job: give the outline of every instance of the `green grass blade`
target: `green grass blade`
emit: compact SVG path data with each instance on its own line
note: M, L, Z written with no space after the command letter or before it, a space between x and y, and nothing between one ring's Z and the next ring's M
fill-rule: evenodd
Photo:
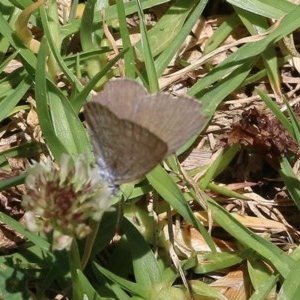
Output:
M278 94L281 94L280 87L280 76L278 70L278 62L277 55L275 50L275 46L271 45L262 53L263 60L269 79L274 91ZM235 7L235 9L238 15L247 29L252 35L261 34L265 33L269 27L269 22L266 18L256 14L251 13L248 11Z
M181 33L181 29L190 12L194 5L194 1L190 0L176 0L168 9L164 14L158 21L147 33L152 55L153 57L157 57L161 52L167 49L170 50L169 46L172 41ZM138 61L144 61L145 58L142 39L134 45L134 46ZM174 18L176 18L176 23L174 22Z
M64 39L65 37L70 36L78 31L81 23L81 20L74 20L74 21L70 23L63 26L62 27L62 32ZM108 21L118 19L118 11L117 13L116 5L111 5L106 8L105 15L105 20ZM142 5L143 9L151 8L152 7L163 3L170 2L170 0L143 0ZM131 1L129 2L125 2L124 5L125 9L125 13L126 15L130 15L137 12L137 7L135 1ZM99 27L99 23L102 21L101 18L101 14L99 10L95 11L93 26L95 27Z
M62 93L50 80L45 81L46 75L45 67L46 57L46 39L44 38L42 42L38 56L36 84L36 91L37 111L42 130L45 136L48 145L56 159L60 160L61 153L69 153L73 158L81 154L87 155L88 159L92 161L91 147L85 130L78 117L73 110L69 102Z
M299 147L300 143L300 127L299 120L296 116L291 107L287 99L285 99L285 104L286 104L289 116L290 117L293 130L293 133L291 134L296 140L298 144Z
M135 64L135 58L133 49L131 45L131 41L129 37L129 32L127 26L126 16L125 9L125 4L123 0L117 0L116 3L117 7L118 17L120 28L120 32L122 40L123 49L128 49L128 50L124 55L124 60L125 74L127 78L135 78L135 70L132 66L136 65Z
M46 251L50 251L51 246L47 241L40 237L36 234L31 232L28 230L21 224L17 221L12 218L1 212L0 213L0 221L4 223L8 226L13 229L20 234L25 236L27 239L40 248Z
M251 281L252 284L256 292L252 295L251 299L266 299L269 294L272 290L275 292L276 286L277 281L278 283L279 275L275 276L269 268L265 263L262 263L260 259L256 257L249 257L247 263L248 271Z
M246 0L227 0L227 2L242 9L246 10L255 14L263 16L272 19L280 19L284 15L287 13L291 12L295 7L295 5L288 1L282 1L280 0L276 1Z
M97 29L93 28L93 20L95 15L95 11L98 1L94 0L89 0L86 4L83 14L80 27L80 38L83 51L91 50L95 50L99 48L100 42L104 40L106 36L103 36L103 29ZM102 70L107 60L106 54L100 54L99 56L91 58L85 61L85 68L87 73L90 78L93 78L98 72ZM97 90L113 75L110 69L103 77L101 77L100 81L95 84ZM102 10L98 13L102 16ZM102 21L99 22L101 25Z
M220 206L211 198L207 197L208 205L212 212L213 219L225 230L232 236L245 246L252 249L256 252L267 261L285 278L287 277L291 269L295 263L295 261L283 251L270 242L263 238L255 234L245 227L232 216L224 209Z
M162 281L162 276L157 260L150 247L148 243L144 239L139 232L125 217L122 221L122 228L130 245L130 250L131 252L135 278L137 283L143 286L152 286L160 284Z
M229 148L218 156L214 162L211 165L205 174L201 179L200 183L200 187L204 190L205 190L211 181L218 175L223 172L233 159L240 150L240 145L238 144L234 144Z
M55 57L56 61L63 72L64 74L72 84L74 89L78 92L82 90L83 87L79 80L67 66L64 60L61 56L60 52L60 48L57 48L57 45L61 46L61 41L57 41L53 36L53 32L49 26L49 22L46 10L45 11L45 6L40 7L40 12L41 20L43 25L43 29L47 38L48 43L51 50L52 55Z
M56 159L56 160L60 161L60 158L63 153L68 153L62 142L57 138L56 133L54 129L48 107L49 100L49 96L46 85L46 66L47 48L46 39L43 39L41 44L37 58L36 77L36 85L35 96L37 108L37 112L41 128L47 142L49 148Z
M0 122L10 115L12 111L14 108L22 98L31 86L31 82L29 76L28 76L21 81L19 85L8 94L6 98L0 101Z
M22 144L18 146L12 147L0 153L0 166L3 167L7 161L7 158L19 158L30 157L34 157L38 156L41 152L45 150L45 148L42 144L35 141L30 141Z
M93 160L91 152L91 147L87 133L80 120L74 111L70 103L62 94L59 89L54 86L49 84L49 106L53 127L56 135L62 143L69 154L74 158L78 157L81 154L85 154L89 161Z
M109 278L112 282L116 283L124 289L133 293L137 297L141 297L144 299L152 299L150 298L151 292L151 287L149 286L144 287L139 285L139 284L131 282L123 278L112 273L96 263L94 263L94 266L96 270L102 273L105 277Z
M281 168L279 172L286 186L288 191L297 207L300 212L300 184L299 180L295 174L287 159L283 157L280 164Z
M276 103L262 91L258 89L256 89L256 91L261 98L269 108L275 116L282 124L285 128L290 134L292 137L294 134L293 128L290 122L287 118L280 110Z
M253 253L253 249L245 249L241 250L229 252L207 253L201 253L197 254L197 265L193 269L196 274L205 274L216 271L239 264Z
M151 50L147 32L146 27L144 21L145 21L145 17L142 8L140 0L135 0L138 8L138 12L140 21L140 28L142 43L142 50L144 54L145 64L149 85L149 89L150 93L154 93L159 91L158 80L157 74L155 69L153 56Z
M208 2L208 0L201 0L195 7L192 11L189 17L181 28L180 32L176 37L169 45L167 49L162 53L160 55L155 61L155 65L157 76L160 77L163 73L172 59L184 42L187 36L188 36L196 22L198 21L202 13ZM190 4L190 2L185 2L183 5L185 8L187 4Z
M213 87L207 90L206 91L202 83L209 81L214 78L215 74L214 71L219 71L219 68L212 71L205 77L200 81L193 86L188 92L189 95L194 95L192 94L197 93L197 97L200 97L203 109L205 115L212 116L216 109L218 105L222 102L224 98L240 86L250 72L257 59L258 58L250 58L243 61L243 63L240 62L239 68L237 69L224 79L219 82Z
M116 63L120 58L122 58L127 51L127 49L125 49L111 60L110 62L105 65L105 67L90 80L83 89L73 100L73 108L77 114L82 107L89 97L90 92L91 92L95 85Z
M205 42L205 47L202 55L206 55L220 46L233 31L236 27L240 25L240 21L239 16L235 13L226 18L208 39L206 43Z
M279 275L272 275L268 280L259 286L251 296L249 299L250 300L259 300L268 299L268 296L269 294L276 285L279 279Z
M159 164L154 170L147 174L147 178L155 190L174 208L178 211L178 213L199 230L209 247L214 251L216 250L214 243L212 239L206 230L200 222L196 219L191 210L183 195L176 184L166 172Z
M296 299L299 297L300 293L300 283L299 279L300 267L299 261L297 261L294 265L292 269L289 273L284 282L278 294L278 299L287 299L285 300L292 299Z
M18 176L17 176L7 179L1 180L0 183L0 192L14 186L21 184L23 184L25 180L26 176L26 174L22 174Z
M274 43L286 36L299 27L298 16L300 12L300 6L298 6L288 14L281 19L280 26L271 30L269 34L261 40L251 43L246 44L239 48L236 52L231 55L215 68L206 76L196 83L189 91L189 95L197 95L199 97L205 98L208 112L213 112L222 99L215 100L216 92L209 92L215 88L213 88L207 91L207 87L212 85L217 82L222 81L222 82L229 81L228 77L232 78L239 77L240 70L246 71L246 68L250 68L257 59L259 55L265 51L269 45ZM226 97L227 93L222 92L222 98ZM220 87L220 83L216 83L216 87ZM231 74L231 76L224 78L227 74ZM238 74L232 74L237 70ZM231 88L227 88L228 91L233 90ZM238 87L240 83L238 85L232 84ZM215 99L214 103L211 99ZM227 87L225 85L222 89Z
M81 291L77 291L78 296L80 293L81 295L83 300L86 296L88 300L89 299L100 300L104 298L100 296L91 284L87 277L84 274L81 270L77 270L77 274L78 284L80 287Z

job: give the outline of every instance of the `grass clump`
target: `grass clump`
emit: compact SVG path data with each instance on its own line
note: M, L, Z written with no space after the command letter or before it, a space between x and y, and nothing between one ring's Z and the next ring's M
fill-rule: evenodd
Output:
M2 243L0 292L4 299L54 298L61 296L77 299L127 299L133 297L145 299L191 299L237 299L240 294L246 299L295 299L299 289L298 273L299 207L298 153L299 137L297 102L298 93L296 72L299 55L292 36L298 29L300 7L286 0L276 1L232 1L220 2L176 0L116 1L109 4L94 0L85 3L56 1L31 1L3 0L0 5L0 65L1 175L1 227ZM151 93L165 91L193 96L201 102L203 114L208 118L201 135L177 151L178 159L172 156L148 174L144 180L122 185L119 191L111 191L103 182L99 182L92 164L95 160L82 113L83 106L93 93L101 90L106 82L115 77L125 77L137 80ZM34 198L40 204L39 208L30 201ZM119 210L121 201L125 201L123 210ZM26 229L25 220L32 231Z

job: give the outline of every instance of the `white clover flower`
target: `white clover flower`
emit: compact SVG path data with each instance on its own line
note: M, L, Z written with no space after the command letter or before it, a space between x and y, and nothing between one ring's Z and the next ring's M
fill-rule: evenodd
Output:
M34 162L27 167L28 176L25 181L27 189L27 194L23 196L23 200L22 204L27 213L25 215L28 229L32 231L43 231L48 233L53 231L53 248L58 250L65 249L69 249L73 238L85 238L91 230L86 221L90 218L99 221L102 217L103 213L111 209L112 202L111 198L113 190L100 177L97 168L91 168L85 157L79 157L74 164L69 155L62 155L60 169L48 158L45 163Z

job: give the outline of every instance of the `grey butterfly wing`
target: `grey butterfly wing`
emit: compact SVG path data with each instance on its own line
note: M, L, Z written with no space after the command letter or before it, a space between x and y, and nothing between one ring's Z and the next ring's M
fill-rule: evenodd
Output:
M119 184L132 181L141 177L153 169L164 157L167 151L167 147L165 143L146 129L130 121L118 118L118 116L112 112L106 107L98 103L92 102L88 102L85 106L85 113L86 119L91 135L91 137L101 174L109 181L114 184Z
M144 87L137 82L133 80L123 78L121 79L117 79L107 82L104 87L103 91L93 96L91 101L102 104L115 114L121 119L132 120L131 117L136 109L135 104L138 100L148 94Z
M206 117L201 112L201 104L192 98L180 96L181 97L175 97L162 93L155 95L149 95L138 99L135 104L136 108L131 117L134 122L147 129L165 142L168 146L167 156L174 153L179 148L183 145L195 134L199 131L206 121Z

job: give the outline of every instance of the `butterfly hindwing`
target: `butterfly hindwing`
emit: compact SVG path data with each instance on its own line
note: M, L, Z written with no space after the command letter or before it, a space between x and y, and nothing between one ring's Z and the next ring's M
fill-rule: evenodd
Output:
M86 120L88 124L95 153L99 166L101 174L105 176L110 181L115 184L119 184L131 181L141 177L153 169L164 157L167 151L167 145L147 129L138 125L131 121L120 118L106 107L99 103L91 101L85 105L85 110Z

